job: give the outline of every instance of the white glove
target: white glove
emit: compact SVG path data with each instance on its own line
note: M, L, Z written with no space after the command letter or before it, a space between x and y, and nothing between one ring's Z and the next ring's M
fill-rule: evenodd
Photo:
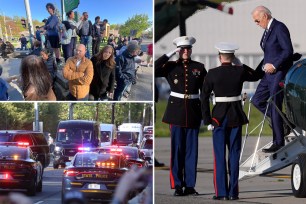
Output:
M166 56L170 58L171 57L175 54L176 54L177 51L178 53L181 48L176 48L176 49L172 51L165 55L168 55Z
M213 131L214 130L214 126L211 124L210 123L207 127L208 132L209 131Z
M243 66L243 65L240 60L236 57L235 57L232 62L233 65L238 66Z

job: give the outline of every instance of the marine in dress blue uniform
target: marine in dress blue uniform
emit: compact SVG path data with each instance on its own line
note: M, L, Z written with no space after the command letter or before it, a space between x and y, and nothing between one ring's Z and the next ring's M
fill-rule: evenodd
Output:
M205 125L209 125L213 131L214 168L214 181L215 195L212 199L219 200L234 200L238 199L239 160L241 148L241 135L242 125L248 122L247 118L243 110L241 100L241 93L244 81L255 81L259 79L257 72L242 63L235 57L234 52L239 48L236 44L230 43L219 43L215 46L219 51L220 66L209 70L205 78L201 95L203 120ZM211 115L210 111L210 104L209 99L213 90L216 102ZM228 149L228 165L226 161L226 146ZM235 61L235 65L231 64ZM229 179L227 175L229 172Z
M155 63L155 77L165 77L169 83L171 91L167 106L162 121L169 124L171 135L171 152L170 175L170 180L171 188L175 190L174 196L191 195L199 195L194 188L196 183L198 152L198 135L201 122L201 106L199 96L200 91L202 87L204 78L207 72L205 69L204 64L191 60L192 46L196 40L192 37L184 36L175 39L173 42L177 47L176 49L166 55L166 54L157 59ZM175 61L169 61L170 57L172 56L177 52L179 52L179 59Z

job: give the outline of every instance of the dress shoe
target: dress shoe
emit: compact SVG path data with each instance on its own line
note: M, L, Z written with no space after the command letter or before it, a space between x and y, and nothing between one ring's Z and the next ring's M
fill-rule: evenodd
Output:
M281 148L283 147L281 146L276 144L272 144L270 148L264 149L261 150L266 153L271 153L275 152Z
M240 198L238 197L231 196L230 195L229 200L238 200Z
M213 196L213 200L228 200L229 198L225 196Z
M174 196L184 196L184 192L182 188L183 187L177 186L175 188Z
M191 187L186 187L184 193L184 195L192 195L196 196L200 194L193 188Z

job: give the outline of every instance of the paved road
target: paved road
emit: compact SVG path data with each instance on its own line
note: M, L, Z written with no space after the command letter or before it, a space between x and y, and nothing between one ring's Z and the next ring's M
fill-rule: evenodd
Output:
M214 194L213 179L213 168L212 145L211 137L201 137L199 140L199 150L198 169L196 190L201 194L197 197L188 196L190 197L174 197L173 194L174 191L170 189L169 176L170 146L170 138L155 138L155 155L158 160L166 164L166 167L160 168L155 168L155 204L164 203L174 203L178 204L182 203L225 203L225 201L217 201L211 200ZM246 180L240 181L239 185L240 193L240 200L234 202L226 201L226 203L290 203L295 204L302 203L306 203L306 198L295 198L292 194L290 177L291 167L291 166L266 176L259 176ZM243 161L252 151L257 137L250 137L246 145L246 152L243 157ZM267 143L272 137L263 137L262 140L263 144Z
M132 85L131 94L125 101L153 101L153 91L152 87L153 75L153 67L146 67L146 59L147 55L145 53L142 57L143 63L139 67L137 74L138 77L136 85ZM5 61L0 57L0 64L4 67L3 73L1 77L6 78L16 75L20 75L20 68L21 58L10 58ZM10 83L11 86L8 91L9 95L9 101L20 101L24 100L19 87L13 82ZM144 41L141 47L146 47L149 41ZM61 70L58 70L58 72L61 76ZM63 91L65 96L66 93L63 88L62 93Z

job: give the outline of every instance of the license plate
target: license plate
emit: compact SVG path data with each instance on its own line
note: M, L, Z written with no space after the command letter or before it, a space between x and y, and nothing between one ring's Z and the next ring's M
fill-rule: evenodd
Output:
M89 184L88 187L88 189L100 189L100 184Z
M0 174L0 179L7 179L8 177L8 175L4 174Z

